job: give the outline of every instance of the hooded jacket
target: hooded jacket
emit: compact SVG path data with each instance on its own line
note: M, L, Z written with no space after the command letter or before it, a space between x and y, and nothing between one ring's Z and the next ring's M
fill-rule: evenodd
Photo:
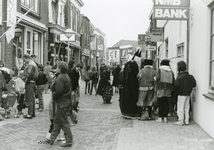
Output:
M173 91L174 75L170 67L168 66L162 65L164 66L161 66L158 70L156 75L157 89L157 96L158 98L165 97L171 97L171 92Z

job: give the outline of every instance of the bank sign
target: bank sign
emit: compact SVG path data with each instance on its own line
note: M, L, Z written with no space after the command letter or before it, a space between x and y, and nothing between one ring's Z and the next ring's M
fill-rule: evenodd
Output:
M154 6L153 15L153 19L162 20L188 20L189 18L189 12L190 0L154 0Z

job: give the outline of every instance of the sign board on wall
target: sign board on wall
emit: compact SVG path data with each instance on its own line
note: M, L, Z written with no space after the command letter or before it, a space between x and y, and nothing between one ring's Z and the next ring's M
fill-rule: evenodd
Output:
M190 5L190 0L154 0L154 6L157 7L189 7Z
M138 34L138 44L141 45L139 44L144 44L145 42L145 38L146 34Z
M60 34L60 41L68 41L68 38L64 35L66 34ZM74 32L71 37L70 36L69 41L73 42L76 41L76 34Z
M16 24L16 18L17 8L16 10L17 6L17 0L7 0L7 26L12 26Z
M154 8L153 19L164 20L188 20L189 18L189 9L187 8Z

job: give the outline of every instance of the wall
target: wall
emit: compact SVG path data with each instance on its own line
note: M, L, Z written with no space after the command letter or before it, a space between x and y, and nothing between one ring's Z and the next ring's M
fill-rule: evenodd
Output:
M191 2L193 2L194 9L193 11L194 13L191 21L190 30L190 57L189 61L190 65L190 73L192 73L195 77L197 81L196 96L196 102L194 102L194 111L193 109L195 123L196 122L200 126L210 135L214 138L214 123L213 119L214 113L214 101L210 99L205 98L202 94L208 93L209 83L209 74L210 70L209 66L210 52L210 28L211 22L210 20L211 16L210 12L211 13L210 9L205 3L200 0L195 1L195 0Z

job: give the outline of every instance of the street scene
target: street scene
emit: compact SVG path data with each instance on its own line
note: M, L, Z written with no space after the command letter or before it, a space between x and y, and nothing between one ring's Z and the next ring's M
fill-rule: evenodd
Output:
M200 149L208 150L209 146L214 140L196 124L191 121L189 126L176 126L172 123L176 122L176 117L170 117L168 123L159 123L155 121L140 121L136 119L127 119L123 117L120 112L118 100L119 94L115 93L113 97L111 105L103 104L102 101L101 96L95 96L95 92L92 95L84 94L84 82L81 83L80 106L78 114L78 123L71 126L71 130L74 138L73 145L68 149L79 150L138 150L142 149L149 150L169 150L174 149L202 150ZM44 94L44 98L45 108L44 112L36 112L36 117L31 120L27 120L21 117L19 118L14 118L14 111L11 111L11 115L10 119L2 121L0 125L0 140L1 150L13 150L46 149L62 149L60 146L61 141L57 141L51 146L44 141L46 141L45 137L49 128L50 124L48 109L48 103L50 100L50 94ZM63 136L63 133L59 133ZM25 114L26 110L23 111ZM212 150L213 147L209 149Z
M88 150L204 150L214 150L214 62L214 0L209 0L0 0L0 150L59 149Z

